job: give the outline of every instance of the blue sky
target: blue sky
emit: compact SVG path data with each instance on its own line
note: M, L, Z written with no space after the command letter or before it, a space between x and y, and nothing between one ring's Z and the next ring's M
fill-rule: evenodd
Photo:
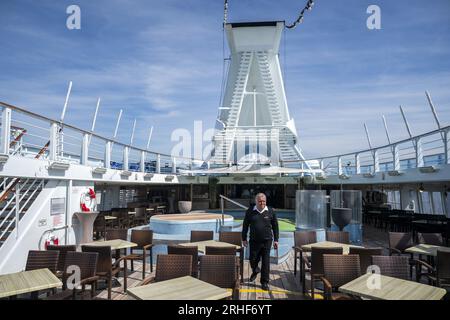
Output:
M171 132L179 127L193 130L195 120L203 120L204 128L213 127L219 104L222 75L222 34L223 0L139 0L129 1L1 0L0 5L0 37L2 45L0 51L0 100L55 118L60 117L69 79L74 82L66 118L67 122L89 129L97 98L103 99L95 131L106 136L112 136L117 115L121 107L124 111L118 140L129 142L133 120L137 118L135 145L145 147L149 126L155 126L151 150L169 153L175 142L170 142ZM408 137L397 106L403 105L414 135L436 128L423 91L429 89L442 124L450 125L450 0L415 1L316 0L312 12L306 12L304 22L295 29L285 31L280 55L291 116L295 119L302 149L307 158L354 151L368 147L362 123L367 122L373 145L384 145L386 140L380 115L385 114L393 141ZM230 0L228 20L232 22L278 20L294 21L307 1ZM81 30L67 30L66 25L66 7L75 3L81 7ZM367 8L371 3L381 7L381 30L368 30L366 26Z

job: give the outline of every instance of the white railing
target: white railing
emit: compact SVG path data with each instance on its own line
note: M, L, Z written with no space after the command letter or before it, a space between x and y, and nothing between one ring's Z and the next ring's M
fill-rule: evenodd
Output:
M406 169L424 167L445 164L449 164L450 160L448 155L450 126L446 126L414 137L371 149L361 150L361 151L306 160L304 161L318 160L321 166L327 175L348 175L394 171L400 171Z
M0 107L2 107L0 140L1 138L0 154L38 158L53 161L59 161L96 167L110 168L127 171L162 173L177 174L180 168L192 167L192 161L203 161L198 159L182 157L174 157L170 155L150 151L98 135L98 134L46 117L6 103L0 102ZM15 146L10 146L15 138L15 130L23 128L20 140L15 142Z
M224 214L225 216L224 209L224 202L227 201L245 210L247 210L247 207L238 202L235 201L229 198L222 195L219 195L221 203L221 207L222 221L222 225L224 225Z

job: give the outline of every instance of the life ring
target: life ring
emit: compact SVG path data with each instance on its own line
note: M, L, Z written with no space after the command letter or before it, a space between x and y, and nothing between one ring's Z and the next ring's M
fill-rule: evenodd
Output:
M84 192L81 194L80 203L80 207L83 212L89 212L94 210L97 204L95 191L91 188L89 188L88 191Z

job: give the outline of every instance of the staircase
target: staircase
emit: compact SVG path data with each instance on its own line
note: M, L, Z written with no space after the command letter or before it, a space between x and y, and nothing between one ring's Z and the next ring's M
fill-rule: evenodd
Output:
M16 228L17 224L22 218L38 196L45 185L45 181L41 179L27 179L6 177L0 180L0 248Z
M272 121L272 125L282 125L284 124L280 110L280 108L271 73L268 59L267 52L262 51L258 51L256 54L260 72L263 82L268 105L270 112Z
M239 67L234 88L232 97L231 102L229 115L227 121L227 127L238 126L237 120L238 122L239 115L241 108L244 96L244 91L248 80L250 68L252 62L253 56L252 52L249 51L240 53L240 58Z

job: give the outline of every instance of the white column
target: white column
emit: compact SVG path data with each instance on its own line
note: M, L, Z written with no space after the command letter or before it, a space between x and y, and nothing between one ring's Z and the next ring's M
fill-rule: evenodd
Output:
M359 153L356 153L355 156L355 168L356 174L360 174L361 172L360 161L360 157Z
M177 166L176 162L176 158L174 157L172 157L172 173L175 174L176 174L177 170L176 172L176 164Z
M109 140L105 145L104 163L104 168L108 169L110 168L111 160L111 143Z
M400 170L400 158L399 147L397 144L393 146L393 169L396 170Z
M82 143L82 149L80 163L82 165L87 165L88 161L88 159L89 139L90 135L86 133L84 133Z
M424 162L422 148L422 139L420 138L418 138L415 140L416 144L416 167L422 167L424 166Z
M342 166L342 158L340 157L338 157L337 162L338 175L341 175L343 173Z
M20 180L19 183L17 183L15 191L15 205L16 203L15 210L15 221L16 235L16 239L20 238L19 237L19 230L20 212L20 195L21 191Z
M123 170L128 171L129 169L129 149L128 147L124 147L123 156Z
M4 154L9 154L10 139L11 123L11 114L12 112L10 108L3 108L2 113L1 137L1 153Z
M141 151L140 167L140 171L143 173L145 173L145 151Z
M380 171L379 160L379 150L377 149L378 150L374 150L374 172L378 172Z
M69 222L71 219L71 206L72 188L73 182L72 180L68 180L66 183L66 196L65 221L65 225L68 226L69 226ZM69 242L68 236L69 234L68 232L69 228L66 228L65 231L65 244L67 245Z
M161 158L160 154L157 154L156 165L156 173L158 173L158 175L161 171Z
M57 159L57 147L58 141L59 127L57 123L53 123L51 124L50 133L50 138L49 153L49 157L51 161L53 161Z

